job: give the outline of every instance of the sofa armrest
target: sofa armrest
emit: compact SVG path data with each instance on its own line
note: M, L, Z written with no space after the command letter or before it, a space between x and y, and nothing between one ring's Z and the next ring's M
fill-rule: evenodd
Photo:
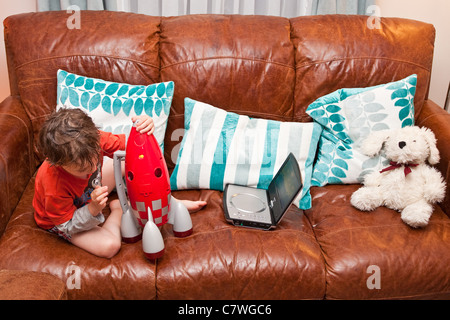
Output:
M33 175L36 169L35 160L33 154L33 142L31 122L23 107L20 98L16 96L10 96L0 103L0 200L0 235L3 234L10 217L20 199L22 194L30 179Z
M437 146L439 150L441 159L439 163L435 167L440 170L447 184L447 191L445 200L440 204L445 213L450 217L450 198L449 194L450 182L450 114L431 100L426 100L422 109L416 121L416 126L427 127L433 131L437 140Z

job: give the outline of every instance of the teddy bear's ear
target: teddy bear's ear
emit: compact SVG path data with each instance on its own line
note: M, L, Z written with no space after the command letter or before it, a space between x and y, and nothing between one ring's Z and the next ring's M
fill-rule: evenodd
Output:
M387 140L392 132L392 130L383 130L379 131L371 132L363 142L361 146L361 151L366 155L370 157L374 157L379 154L383 147L383 145Z
M436 146L436 139L434 133L429 129L425 127L421 127L421 131L428 145L429 149L428 163L432 165L436 164L439 162L440 158L439 151Z

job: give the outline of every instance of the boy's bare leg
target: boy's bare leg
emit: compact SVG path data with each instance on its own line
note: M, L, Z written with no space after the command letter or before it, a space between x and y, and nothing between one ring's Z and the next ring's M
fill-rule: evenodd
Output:
M122 210L118 200L114 200L110 202L111 213L104 223L102 227L96 227L90 230L73 235L71 242L75 245L93 254L101 257L110 258L116 254L120 250L121 244L121 233L120 229L121 225ZM112 160L106 160L102 168L102 185L108 187L108 193L110 193L115 187L114 169ZM124 163L122 163L122 172L124 172Z
M111 213L104 223L102 227L96 227L90 230L73 235L71 242L75 245L95 255L106 258L111 258L120 250L121 244L121 233L120 228L121 224L122 210L118 200L114 200L110 202Z
M122 214L123 212L118 199L116 199L111 201L109 205L111 210L111 212L108 218L104 223L102 227L102 228L107 230L117 238L121 241L121 222Z

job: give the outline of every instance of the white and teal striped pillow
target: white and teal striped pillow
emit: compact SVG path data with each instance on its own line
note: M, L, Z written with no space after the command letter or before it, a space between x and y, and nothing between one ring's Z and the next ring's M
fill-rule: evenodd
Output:
M303 190L294 202L300 209L309 209L311 205L310 187L311 183L312 168L319 137L322 130L321 126L315 123L305 123L283 122L252 118L223 110L204 103L185 98L185 134L182 141L175 168L170 178L172 190L193 189L212 189L222 191L227 183L232 183L266 189L279 168L290 152L294 154L299 164L303 181Z
M132 125L131 117L135 115L147 114L153 119L155 126L154 135L158 142L162 150L164 150L164 138L169 114L174 91L174 82L169 82L157 83L145 86L122 83L111 82L100 79L77 75L63 70L58 70L57 77L57 109L64 107L81 109L91 116L94 122L101 130L118 134L124 134L128 137Z

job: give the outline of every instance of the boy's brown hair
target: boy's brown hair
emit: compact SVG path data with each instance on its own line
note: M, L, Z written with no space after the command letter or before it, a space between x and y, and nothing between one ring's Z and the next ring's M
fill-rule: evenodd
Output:
M85 112L80 109L61 108L50 115L45 122L42 127L39 134L39 146L42 153L52 165L61 165L74 164L83 169L95 165L100 153L100 134L98 129L90 117Z

